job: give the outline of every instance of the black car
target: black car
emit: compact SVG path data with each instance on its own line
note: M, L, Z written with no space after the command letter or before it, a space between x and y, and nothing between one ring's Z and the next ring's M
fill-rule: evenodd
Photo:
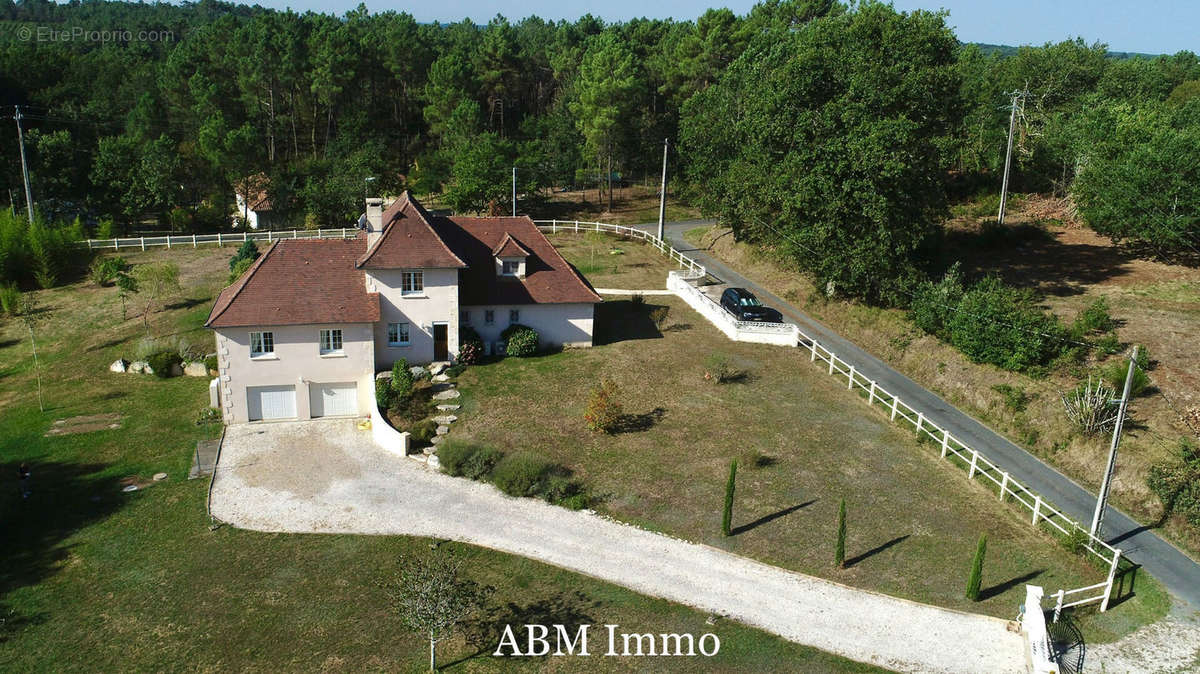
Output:
M721 296L721 306L739 320L743 321L782 322L782 316L777 310L763 305L754 294L743 288L727 288Z

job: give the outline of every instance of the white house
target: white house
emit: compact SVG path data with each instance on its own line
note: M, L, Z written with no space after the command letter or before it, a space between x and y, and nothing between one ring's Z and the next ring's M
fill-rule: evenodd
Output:
M304 239L275 241L241 277L219 294L206 324L216 335L222 409L226 423L370 413L375 373L402 357L415 364L453 360L458 351L460 330L469 325L492 347L507 326L518 322L537 330L542 346L591 346L595 305L601 298L526 217L477 218L432 216L406 192L385 211L381 198L367 199L366 231L350 240Z
M270 228L274 223L274 215L267 191L269 180L266 174L259 174L248 176L236 185L235 194L236 207L235 224L239 221L244 222L249 229Z

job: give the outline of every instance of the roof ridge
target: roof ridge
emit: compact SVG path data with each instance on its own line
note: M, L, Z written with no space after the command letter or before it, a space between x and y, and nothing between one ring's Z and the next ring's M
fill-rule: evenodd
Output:
M397 216L402 215L408 206L412 206L419 220L427 229L441 247L443 251L464 268L468 266L450 247L442 236L432 224L424 208L411 194L410 190L404 190L401 196L405 203L397 210ZM394 225L398 218L394 216L385 227L380 236L356 264L356 268L361 268L368 264L373 256L378 252L391 234Z
M266 259L276 248L282 240L277 238L255 261L239 279L225 288L221 294L230 288L237 286L236 290L229 297L220 311L210 316L204 326L208 326L214 321L227 311L237 297L238 297L248 284L250 280Z

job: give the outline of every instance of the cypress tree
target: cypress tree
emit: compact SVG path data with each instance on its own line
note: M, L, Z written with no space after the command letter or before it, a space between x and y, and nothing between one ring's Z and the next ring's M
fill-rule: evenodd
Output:
M722 528L722 532L724 536L731 536L732 513L737 465L737 460L732 460L730 467L730 471L726 487L723 515Z
M973 561L967 586L966 594L967 598L973 601L979 601L982 577L982 571L986 552L987 542L987 536L984 534L980 536Z
M835 552L835 563L840 568L845 568L845 550L846 528L846 521L847 509L845 499L840 500L838 519L837 538Z

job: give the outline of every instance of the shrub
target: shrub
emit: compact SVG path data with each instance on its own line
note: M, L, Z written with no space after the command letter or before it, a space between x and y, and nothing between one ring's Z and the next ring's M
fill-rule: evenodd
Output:
M1061 397L1067 418L1087 435L1095 435L1103 432L1114 423L1119 410L1112 402L1116 396L1115 390L1102 381L1096 380L1094 389L1092 380L1089 376L1088 381L1069 392L1064 393Z
M594 386L590 392L588 404L584 417L588 429L594 432L610 433L615 430L623 411L619 400L620 392L615 382L605 377L598 385Z
M493 448L459 442L448 442L438 448L437 455L443 472L456 477L464 477L474 480L483 480L488 478L495 466L504 456L501 452Z
M732 513L736 482L737 461L733 460L730 464L730 469L725 491L722 520L722 534L727 537L732 535Z
M1123 393L1126 378L1128 374L1128 360L1112 361L1101 368L1100 375L1103 380L1116 391L1118 396ZM1144 393L1151 383L1147 374L1139 367L1134 367L1130 390L1130 397L1137 397Z
M244 260L249 260L252 264L260 255L256 243L252 240L246 240L238 249L233 257L229 260L229 267L232 272L238 264Z
M657 306L649 312L649 317L656 327L661 330L665 324L669 315L669 306Z
M214 354L205 357L203 362L207 371L215 371L219 369L219 364L218 357Z
M244 275L244 274L255 261L251 259L240 259L235 262L231 269L227 279L227 283L231 284L235 282Z
M408 431L413 441L421 445L429 444L431 439L436 436L437 423L431 420L424 420L413 425Z
M511 356L524 357L535 355L538 349L538 333L530 327L520 324L512 324L501 333L501 339L506 345L506 353Z
M847 509L845 499L841 499L839 507L838 516L837 536L835 546L835 565L840 568L845 568L845 550Z
M947 338L947 327L964 292L962 283L960 266L957 262L944 275L941 281L936 284L927 281L919 285L914 293L909 309L909 317L917 327L926 332L943 338Z
M465 371L467 366L461 363L459 363L445 369L443 373L451 378L455 378Z
M630 303L631 307L635 311L640 311L644 309L645 303L645 299L643 293L634 293L631 297Z
M173 366L181 366L182 360L175 350L158 352L150 355L146 359L156 376L162 378L166 378L172 376L172 372Z
M19 312L21 293L18 287L13 283L0 285L0 309L10 316L16 316Z
M1107 333L1114 329L1115 323L1109 312L1108 304L1104 298L1099 298L1086 307L1076 318L1071 327L1069 332L1072 339L1079 340L1091 334Z
M1000 394L1004 402L1004 405L1007 410L1014 413L1024 412L1031 399L1030 395L1020 388L1005 384L993 385L992 390Z
M174 350L174 346L167 340L147 336L139 339L135 346L134 352L135 360L148 360L152 355L160 353Z
M949 319L949 336L952 344L975 362L989 363L1011 371L1025 371L1047 363L1053 359L1062 343L1064 330L1057 318L1044 312L1037 307L1035 296L1027 289L1019 289L1008 286L997 278L988 277L964 293L957 309Z
M732 376L733 371L728 359L724 354L714 352L705 358L705 367L704 379L718 384L728 382Z
M966 594L967 598L973 601L979 601L982 581L982 572L986 553L987 541L987 536L985 534L980 536L972 563L967 585Z
M375 380L375 398L377 406L381 411L385 411L391 408L394 400L394 394L392 389L390 379L384 378Z
M394 403L401 403L409 399L412 395L414 383L414 378L409 365L405 358L401 358L394 362L392 370L392 376L390 382L392 390L394 394Z
M506 456L497 463L492 471L492 481L497 487L510 496L535 496L544 493L547 479L555 472L557 467L546 459L534 454L523 452Z
M471 365L478 364L482 359L484 353L483 348L483 342L479 334L472 328L468 326L463 326L460 331L459 342L459 351L457 359L460 364L467 365Z
M1147 482L1150 488L1160 500L1163 506L1163 520L1174 512L1180 512L1190 524L1200 527L1200 446L1186 438L1181 438L1177 447L1178 461L1157 464L1151 467Z
M93 260L88 269L89 280L96 286L108 286L113 284L119 274L128 270L130 266L122 257L103 257Z
M221 421L221 413L217 408L209 407L201 409L197 416L195 423L198 426L213 424Z
M576 511L587 506L589 500L581 485L560 469L559 472L552 472L549 477L545 480L542 495L545 500L551 504L560 505Z
M1121 343L1118 337L1115 333L1110 332L1104 335L1094 342L1096 349L1105 355L1111 355L1120 352L1121 348Z

